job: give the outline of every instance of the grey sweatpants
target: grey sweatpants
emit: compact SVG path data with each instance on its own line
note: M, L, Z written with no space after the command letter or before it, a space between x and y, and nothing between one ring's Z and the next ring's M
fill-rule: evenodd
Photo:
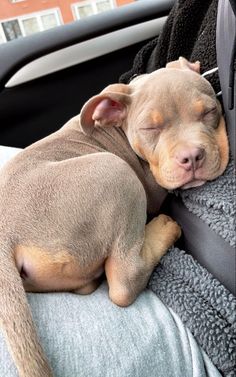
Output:
M127 308L119 308L109 300L107 286L105 282L93 295L83 296L66 293L40 294L29 294L28 296L41 340L55 373L55 377L206 377L219 377L220 375L206 355L198 345L191 334L185 327L177 315L160 301L155 294L147 290L140 295L134 304ZM17 377L16 371L8 353L3 339L0 335L0 377Z

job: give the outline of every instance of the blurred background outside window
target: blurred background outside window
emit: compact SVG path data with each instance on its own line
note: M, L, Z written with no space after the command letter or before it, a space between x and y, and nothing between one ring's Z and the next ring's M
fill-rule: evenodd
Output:
M6 42L29 35L39 32L86 17L97 14L101 12L116 8L123 5L134 2L136 0L62 0L0 0L0 43Z

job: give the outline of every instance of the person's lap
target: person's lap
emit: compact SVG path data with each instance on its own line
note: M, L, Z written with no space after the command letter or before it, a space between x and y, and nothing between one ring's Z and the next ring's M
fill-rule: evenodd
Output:
M165 306L152 292L147 290L141 294L134 304L127 308L119 308L109 300L107 286L105 282L101 287L90 296L82 296L66 293L42 294L32 294L28 295L34 318L41 340L55 373L55 377L97 377L101 376L114 377L176 377L183 377L187 376L202 377L206 376L213 377L220 376L213 365L197 344L191 334L184 326L178 316ZM1 375L8 377L16 377L16 373L2 337L0 337L0 365Z

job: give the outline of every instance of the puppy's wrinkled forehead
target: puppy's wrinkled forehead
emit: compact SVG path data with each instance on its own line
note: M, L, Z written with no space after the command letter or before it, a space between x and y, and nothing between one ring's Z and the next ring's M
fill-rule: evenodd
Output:
M215 96L213 89L207 80L197 73L186 69L186 70L162 68L150 74L145 74L138 77L131 81L130 85L133 91L134 95L142 93L142 100L146 96L149 100L153 98L162 102L167 100L167 102L178 102L179 105L187 100L193 99L205 95L214 98Z

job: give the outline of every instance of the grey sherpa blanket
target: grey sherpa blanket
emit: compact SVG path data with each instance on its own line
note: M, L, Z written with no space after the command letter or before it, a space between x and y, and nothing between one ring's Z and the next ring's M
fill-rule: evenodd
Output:
M223 176L216 181L207 183L203 186L195 189L178 192L188 210L196 215L209 225L208 226L221 236L226 241L232 246L235 247L236 243L235 220L236 216L235 185L235 177L234 162L231 160Z
M190 255L173 247L162 259L150 279L149 286L157 295L179 315L224 377L236 377L236 299L231 293ZM187 209L196 215L204 221L227 242L232 246L236 245L235 238L235 182L234 165L231 160L224 174L214 182L210 182L200 188L177 192L176 195L180 195Z

